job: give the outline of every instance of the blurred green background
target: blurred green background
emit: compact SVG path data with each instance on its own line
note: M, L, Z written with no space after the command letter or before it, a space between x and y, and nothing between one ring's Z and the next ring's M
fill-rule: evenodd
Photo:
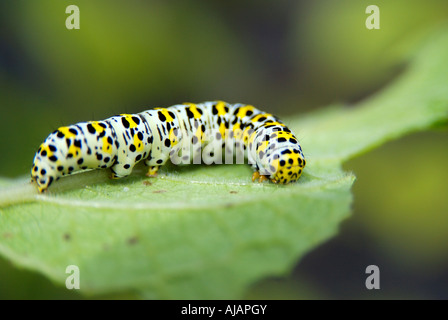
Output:
M448 2L440 0L393 0L245 1L98 1L15 0L0 2L0 71L1 141L0 176L12 178L28 174L35 150L47 135L59 126L81 121L102 119L118 113L132 113L158 106L166 106L187 101L197 102L220 99L233 103L238 102L250 103L287 120L289 115L308 112L332 103L354 104L391 83L406 67L406 63L426 34L448 19ZM434 131L414 134L379 148L347 163L344 168L355 172L353 215L341 227L340 234L306 256L287 278L267 279L256 284L247 293L246 298L294 299L299 298L425 298L448 299L448 208L447 131ZM85 298L78 294L54 285L42 276L16 268L0 257L0 299L29 298ZM373 263L381 269L381 290L370 291L365 288L365 268ZM381 30L369 30L365 28L366 6L376 4L381 12ZM80 30L66 30L66 6L76 4L80 10ZM93 298L133 298L132 293Z

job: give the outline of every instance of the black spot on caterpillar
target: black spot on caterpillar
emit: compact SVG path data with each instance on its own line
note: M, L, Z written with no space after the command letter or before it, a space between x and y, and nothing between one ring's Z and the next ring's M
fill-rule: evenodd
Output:
M71 126L61 127L48 136L36 152L31 171L32 180L36 182L40 192L44 191L56 180L63 176L85 169L111 168L112 178L128 177L136 163L143 161L149 168L147 176L155 176L159 168L169 159L175 164L195 162L199 158L204 163L221 163L223 156L222 151L231 155L233 161L235 153L241 152L255 170L252 180L270 180L275 183L284 184L297 181L301 175L306 163L300 144L289 128L273 115L259 110L250 105L240 104L231 104L221 101L213 101L197 104L187 103L144 111L136 115L126 114L117 115L102 121L81 122ZM202 149L209 149L201 154Z

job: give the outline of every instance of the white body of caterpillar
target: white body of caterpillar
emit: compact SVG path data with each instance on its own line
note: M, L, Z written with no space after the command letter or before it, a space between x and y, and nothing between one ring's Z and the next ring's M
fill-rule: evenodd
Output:
M137 162L144 161L149 168L148 175L154 176L159 168L170 158L182 159L184 163L198 156L204 146L225 147L227 141L231 140L246 153L249 162L255 170L253 181L257 178L261 181L267 178L275 183L284 184L297 181L301 175L306 163L300 144L292 132L276 117L245 104L231 104L221 101L214 101L197 104L186 103L164 108L151 109L137 114L123 114L100 121L83 122L60 128L49 135L36 152L31 171L32 180L36 182L40 192L45 191L52 183L60 177L83 169L110 168L112 172L112 178L121 178L129 175ZM221 155L210 153L208 157L208 163Z

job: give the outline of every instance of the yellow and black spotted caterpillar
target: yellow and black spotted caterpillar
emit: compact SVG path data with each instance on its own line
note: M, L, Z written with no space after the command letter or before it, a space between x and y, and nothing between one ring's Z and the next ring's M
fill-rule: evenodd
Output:
M113 178L127 177L135 165L142 160L149 167L148 176L155 176L159 167L165 164L168 159L177 164L182 160L185 164L201 155L205 163L221 163L222 154L213 151L203 154L202 150L205 146L210 150L220 149L233 154L237 151L243 152L255 171L251 180L270 180L275 183L284 184L297 181L301 175L306 163L300 144L292 132L275 116L261 111L250 105L240 104L231 104L221 101L213 101L198 104L186 103L172 106L168 108L158 108L135 114L121 114L102 121L81 122L70 126L61 127L49 135L36 152L31 171L32 180L36 182L40 192L44 191L59 177L84 169L111 168Z

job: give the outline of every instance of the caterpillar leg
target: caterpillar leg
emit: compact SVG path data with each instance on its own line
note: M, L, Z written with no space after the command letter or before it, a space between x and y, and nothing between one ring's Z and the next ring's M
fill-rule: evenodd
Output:
M156 177L157 175L157 171L158 173L159 166L150 166L147 173L146 174L147 177Z
M265 175L259 175L261 174L257 171L255 171L252 176L252 182L255 182L257 179L259 183L262 183L264 181L269 180L269 177Z
M116 164L111 167L111 174L110 178L113 179L118 179L126 177L130 175L132 171L133 167L133 165L131 164Z
M145 165L149 167L148 171L145 176L152 177L156 177L157 175L158 169L166 163L168 159L168 155L164 154L158 154L144 161Z
M110 171L112 171L110 176L108 177L111 179L118 179L122 177L117 176L117 174L112 170Z
M255 182L255 180L259 179L260 175L258 171L255 171L252 176L252 182Z

